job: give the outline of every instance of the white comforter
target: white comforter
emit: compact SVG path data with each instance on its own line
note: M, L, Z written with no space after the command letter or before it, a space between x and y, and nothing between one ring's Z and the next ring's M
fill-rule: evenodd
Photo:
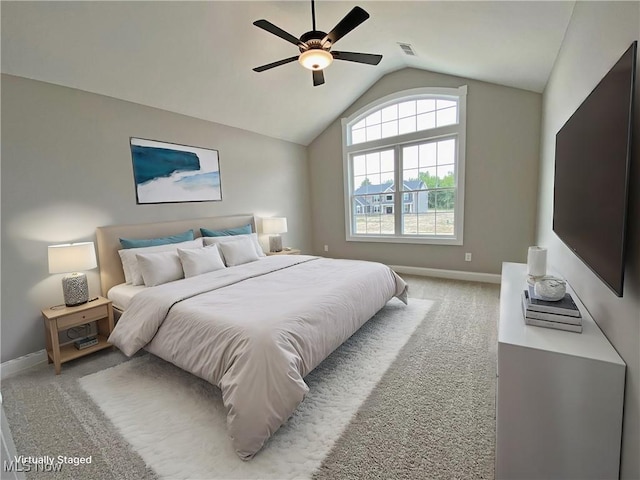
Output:
M242 459L249 459L259 451L265 441L288 419L309 390L303 378L396 295L406 303L406 283L388 267L379 263L303 256L271 256L258 261L150 288L136 295L108 339L129 356L144 347L152 353L220 387L227 412L228 429L236 452Z

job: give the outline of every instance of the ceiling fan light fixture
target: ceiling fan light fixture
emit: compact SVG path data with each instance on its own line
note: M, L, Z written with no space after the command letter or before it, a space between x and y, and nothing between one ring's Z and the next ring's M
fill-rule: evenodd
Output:
M334 59L332 55L329 51L318 48L316 49L310 49L301 53L298 59L299 63L304 67L310 70L315 71L322 70L330 65Z

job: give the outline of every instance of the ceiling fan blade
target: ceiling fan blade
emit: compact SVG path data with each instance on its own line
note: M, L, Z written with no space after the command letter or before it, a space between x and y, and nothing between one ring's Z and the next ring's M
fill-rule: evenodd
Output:
M313 72L312 70L313 78L313 82L314 86L318 86L323 84L325 83L323 71L321 70L314 70Z
M293 56L295 57L290 57L286 59L281 60L268 64L253 68L254 72L262 72L266 70L292 62L298 60L298 56Z
M347 34L369 18L369 14L365 10L360 7L356 6L334 27L332 31L325 36L322 41L323 45L328 39L333 45L341 38Z
M359 53L353 52L331 51L331 53L336 60L340 60L375 65L379 64L382 58L382 55L376 54Z
M254 25L267 31L297 46L303 46L304 48L308 48L308 45L304 42L285 31L265 19L261 19L253 22Z

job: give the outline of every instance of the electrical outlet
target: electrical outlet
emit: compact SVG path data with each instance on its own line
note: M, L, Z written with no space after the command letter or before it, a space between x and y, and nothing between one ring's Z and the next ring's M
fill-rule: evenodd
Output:
M472 253L467 252L466 254L465 252L465 261L469 262L472 261Z
M328 245L324 245L324 251L327 252L329 251L329 249Z

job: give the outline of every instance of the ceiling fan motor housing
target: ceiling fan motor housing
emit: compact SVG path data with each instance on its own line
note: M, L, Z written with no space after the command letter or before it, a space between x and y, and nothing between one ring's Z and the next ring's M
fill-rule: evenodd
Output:
M322 40L328 35L324 32L315 30L304 33L300 38L300 41L307 45L310 50L314 48L319 49L321 48L328 51L331 47L331 43L328 39L323 45ZM302 44L299 48L301 52L307 50Z
M318 40L319 43L323 38L327 36L326 32L316 30L312 30L303 34L300 38L301 41L307 43L308 43L309 41Z

